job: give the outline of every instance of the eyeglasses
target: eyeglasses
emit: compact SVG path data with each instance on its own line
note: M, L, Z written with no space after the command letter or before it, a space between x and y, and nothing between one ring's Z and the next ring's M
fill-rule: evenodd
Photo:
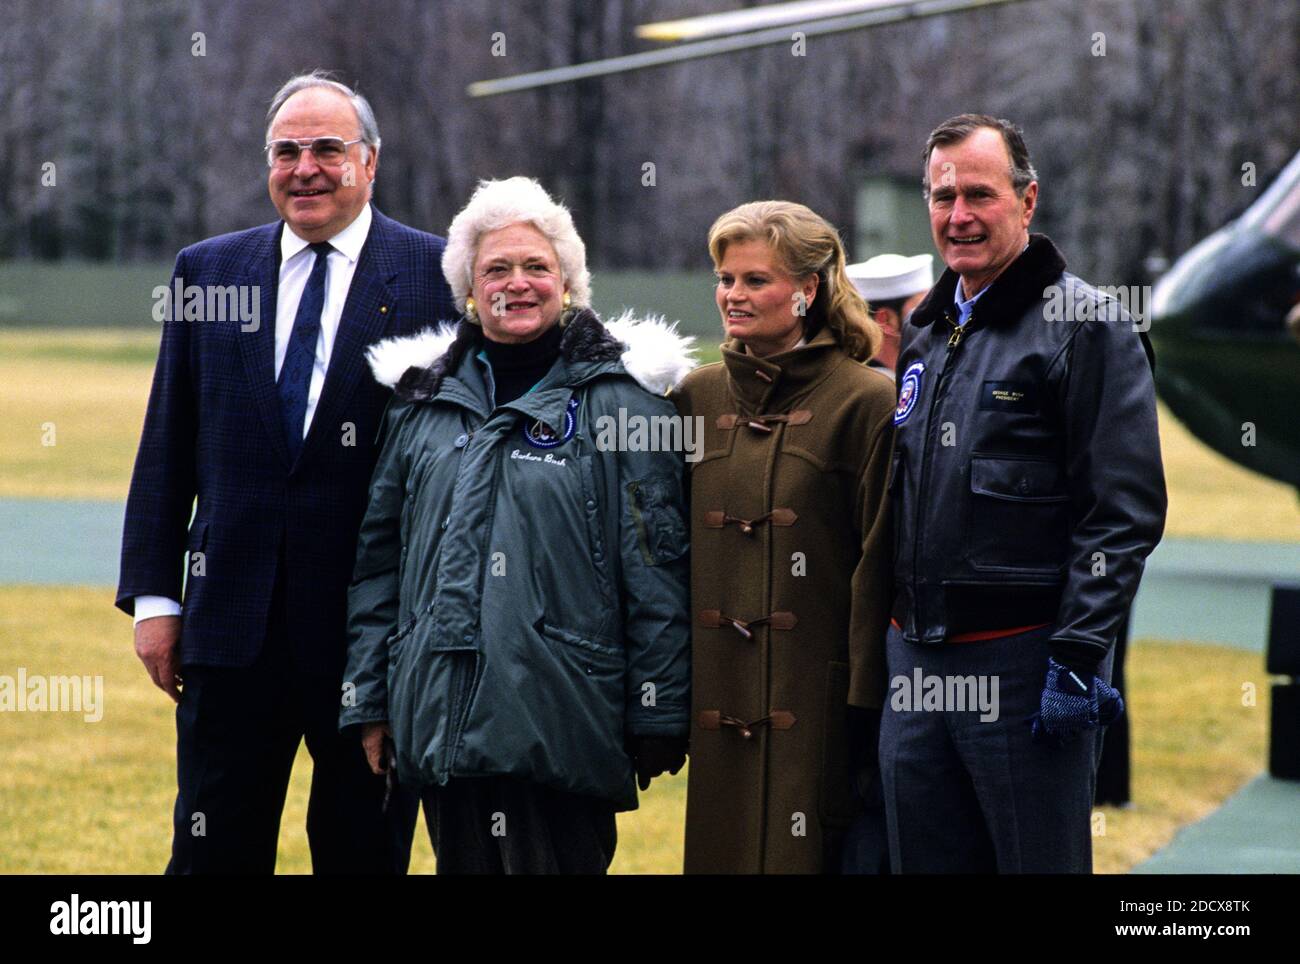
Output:
M282 139L272 140L265 145L268 166L286 168L296 165L304 148L309 148L317 163L326 166L333 166L344 163L349 145L362 143L362 138L346 141L339 137L325 136L308 140Z

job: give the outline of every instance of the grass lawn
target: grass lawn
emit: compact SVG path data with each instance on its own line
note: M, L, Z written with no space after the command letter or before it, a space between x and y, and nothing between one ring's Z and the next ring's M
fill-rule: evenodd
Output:
M0 335L0 379L4 417L0 419L0 497L125 500L148 397L159 333L103 330L89 331L1 330Z
M0 672L14 677L21 666L31 675L77 674L104 677L103 717L93 724L74 713L2 713L0 721L0 873L157 873L167 863L174 787L174 729L172 703L151 684L132 652L128 622L112 608L109 589L4 587L0 589ZM1127 696L1133 709L1133 806L1122 811L1103 807L1104 827L1096 820L1096 870L1122 873L1169 841L1178 827L1207 813L1264 766L1268 682L1258 654L1193 644L1138 643L1129 653ZM655 782L638 811L619 816L619 846L613 869L617 873L679 873L685 798L685 774ZM311 869L304 827L310 760L302 750L281 827L279 870L284 873L306 873ZM412 872L431 873L434 859L421 823L413 858ZM1242 682L1254 682L1261 694L1258 707L1242 707Z

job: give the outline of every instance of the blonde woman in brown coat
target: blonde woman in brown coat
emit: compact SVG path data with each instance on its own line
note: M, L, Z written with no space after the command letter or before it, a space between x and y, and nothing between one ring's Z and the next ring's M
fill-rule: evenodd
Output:
M717 218L707 239L718 279L715 299L725 334L721 362L698 368L673 395L681 414L702 417L703 444L691 469L693 691L685 855L686 873L821 873L882 871L888 862L876 761L879 714L885 692L883 645L891 603L892 523L886 504L896 395L891 380L865 366L879 341L879 331L845 272L845 255L835 228L802 204L763 200L741 206Z

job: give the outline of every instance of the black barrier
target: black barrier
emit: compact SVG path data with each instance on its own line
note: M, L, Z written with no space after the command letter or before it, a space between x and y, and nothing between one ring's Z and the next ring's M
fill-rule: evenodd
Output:
M1269 771L1277 779L1300 780L1300 684L1296 678L1300 673L1300 584L1278 584L1273 586L1266 667L1268 674L1290 676L1289 681L1273 684L1271 693Z

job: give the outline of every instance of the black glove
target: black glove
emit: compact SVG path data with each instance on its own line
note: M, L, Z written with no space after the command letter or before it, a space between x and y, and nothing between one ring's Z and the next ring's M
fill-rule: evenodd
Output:
M878 783L879 771L878 748L882 714L882 709L868 709L847 705L846 728L847 763L850 783L859 801L870 802L879 791Z
M1081 732L1112 724L1125 711L1122 696L1104 680L1089 673L1074 671L1049 657L1049 665L1038 714L1031 718L1034 739L1059 745L1069 742Z
M667 772L674 776L685 763L688 742L686 737L633 737L631 751L635 764L639 789L644 791L649 788L651 780Z

